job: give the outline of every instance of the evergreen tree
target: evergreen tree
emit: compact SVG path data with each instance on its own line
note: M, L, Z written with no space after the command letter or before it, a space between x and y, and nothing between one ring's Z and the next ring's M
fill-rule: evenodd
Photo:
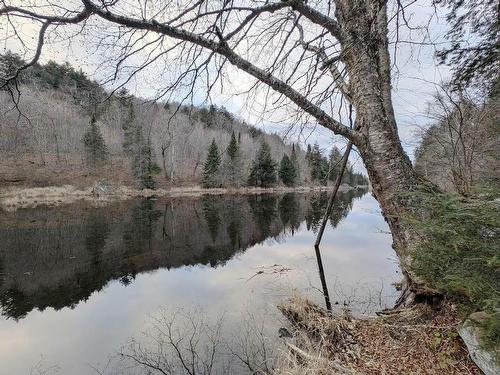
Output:
M297 154L296 151L295 144L292 144L292 150L290 158L290 160L295 169L296 178L297 182L300 178L300 167Z
M253 162L250 172L250 175L248 181L249 185L263 187L269 187L275 184L277 179L276 174L276 164L272 158L271 154L271 150L268 144L264 141L263 141L255 159Z
M156 185L154 175L159 174L161 171L160 167L154 162L153 154L150 142L145 139L142 131L142 127L136 125L135 130L135 140L132 149L132 169L134 176L139 182L142 188L154 189Z
M329 167L328 161L323 157L320 149L318 143L315 143L311 150L309 154L308 162L311 169L311 179L316 182L318 182L322 184L326 184L328 175Z
M335 181L336 178L340 171L340 162L343 156L340 151L336 146L333 146L330 152L329 159L329 167L330 171L329 176L329 180L334 181Z
M282 159L280 163L279 176L283 183L287 186L293 186L295 183L297 175L296 176L296 171L295 167L288 156L288 155L285 154Z
M309 165L310 165L311 155L312 151L310 143L309 145L308 143L307 148L306 154L305 158Z
M241 182L241 172L242 168L241 157L239 149L239 145L233 130L231 137L231 140L228 146L227 151L227 155L224 161L223 171L224 177L224 182L229 186L239 186Z
M7 50L6 54L0 55L0 84L2 84L9 78L15 75L17 69L25 64L25 61L18 55ZM22 80L23 77L18 77Z
M124 137L123 148L125 152L132 160L132 171L134 176L139 183L141 188L155 189L156 184L154 176L162 171L155 162L152 148L149 140L144 137L142 126L137 122L133 100L133 96L129 94L127 90L123 87L117 94L118 101L123 111L124 115L121 120L121 126L124 132Z
M239 150L239 146L237 141L236 138L234 131L233 131L231 135L231 139L227 150L227 153L231 160L235 159L238 155Z
M94 115L91 118L90 124L84 135L82 140L85 148L87 163L93 167L97 166L101 162L105 161L107 158L107 149L101 132Z
M132 153L133 146L137 133L135 127L135 122L136 118L135 111L133 103L133 98L124 87L117 94L118 100L122 108L122 112L124 115L121 119L121 126L124 132L124 138L123 147L124 151L128 154Z
M202 183L203 187L208 188L214 188L220 186L218 177L219 168L221 161L220 159L218 147L214 139L209 147L206 161L204 165Z

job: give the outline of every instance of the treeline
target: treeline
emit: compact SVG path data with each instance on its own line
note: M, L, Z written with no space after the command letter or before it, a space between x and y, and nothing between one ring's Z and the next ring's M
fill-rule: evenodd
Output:
M337 147L332 147L330 152L328 158L324 157L317 143L312 146L308 145L305 157L310 168L311 178L314 181L321 184L326 185L328 181L334 181L341 170L341 160L343 155ZM353 186L360 185L368 186L369 182L368 178L362 174L354 172L352 165L348 162L345 173L343 177L343 182Z
M279 163L272 159L270 145L263 141L251 165L246 184L250 186L267 187L273 186L280 182L288 187L295 186L300 179L301 170L295 144L293 144L290 155L284 154ZM245 182L241 169L241 157L239 151L239 143L233 131L231 140L227 148L224 159L221 159L219 148L214 138L209 146L207 158L204 165L202 183L204 187L210 188L226 186L240 186ZM313 147L308 146L305 158L310 175L310 181L316 184L327 185L328 181L334 181L341 170L341 163L342 155L338 147L332 147L329 158L323 156L318 144L316 142ZM354 172L352 166L348 164L342 182L355 186L361 185L368 186L369 182L367 177L359 173Z
M61 65L51 61L46 64L37 64L21 72L18 78L21 92L18 108L14 108L9 93L5 90L0 93L0 105L8 110L0 113L0 151L5 158L0 166L0 184L17 183L26 185L91 184L96 177L110 179L115 183L153 189L159 186L201 183L204 187L274 186L280 184L288 186L319 184L326 184L335 178L340 151L334 147L328 159L324 157L317 144L306 153L296 144L286 145L278 135L268 134L238 119L222 106L198 107L173 103L150 103L132 95L124 89L112 94L105 91L96 83L67 63ZM25 62L15 54L7 53L0 56L0 82L12 76ZM348 168L344 183L367 185L366 178Z

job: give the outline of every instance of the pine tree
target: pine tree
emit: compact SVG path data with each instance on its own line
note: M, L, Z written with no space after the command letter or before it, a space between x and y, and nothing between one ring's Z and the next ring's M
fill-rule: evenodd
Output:
M207 158L204 165L203 173L202 184L204 188L214 188L220 186L218 173L221 161L220 159L218 147L214 138L210 146L209 146Z
M300 165L298 159L298 157L296 151L295 144L292 144L292 150L290 158L290 160L295 169L296 175L296 180L298 181L300 178Z
M288 155L284 154L283 158L281 159L279 173L280 178L285 185L288 186L292 186L295 184L296 178L296 172L295 167L288 156Z
M117 94L118 99L121 107L125 116L121 120L121 126L124 132L124 139L123 146L124 152L128 154L132 153L133 145L137 134L135 122L136 118L132 95L130 95L126 89L122 88Z
M334 181L335 181L336 178L340 171L340 164L342 157L342 155L340 151L337 147L333 146L330 152L329 159L329 167L330 169L329 180Z
M276 174L276 164L272 158L271 154L271 150L268 144L264 141L263 141L251 168L250 175L248 181L249 185L263 187L269 187L275 184L277 179Z
M224 161L223 169L224 181L228 186L236 187L240 185L241 181L241 172L242 168L241 157L239 149L239 145L235 134L233 130L230 142L227 149L227 155Z
M100 162L104 162L107 158L107 149L101 132L96 120L95 116L92 116L89 126L84 135L82 140L85 148L87 163L93 167L96 167Z
M129 94L127 90L123 87L117 94L118 101L123 111L124 115L121 120L121 126L124 132L124 137L123 148L125 153L131 158L132 164L132 172L135 178L138 182L141 188L154 189L156 186L155 175L161 172L161 170L154 160L154 156L150 141L144 137L143 128L140 123L137 122L133 100L133 96Z
M305 158L309 165L310 165L311 161L311 155L312 151L311 146L309 143L307 146L307 149Z
M308 159L311 170L311 180L324 184L326 184L327 180L329 167L328 162L322 155L318 143L315 143L310 152L309 161Z
M161 171L160 167L155 163L151 146L149 141L146 141L142 132L142 127L136 125L135 130L135 139L131 149L132 151L132 169L134 176L139 182L142 188L153 189L156 187L156 183L154 175L159 174Z
M234 131L233 131L231 135L231 139L227 150L227 153L231 160L235 159L238 155L239 147Z

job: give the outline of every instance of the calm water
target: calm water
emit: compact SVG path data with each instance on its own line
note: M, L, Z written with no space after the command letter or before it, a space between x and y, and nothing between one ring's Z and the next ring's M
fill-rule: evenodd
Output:
M12 213L0 213L0 374L29 374L33 370L47 370L47 374L96 374L94 367L105 373L141 373L138 369L122 363L115 354L121 350L128 350L131 338L143 348L150 348L157 332L158 322L175 321L173 326L179 337L188 336L185 323L194 316L212 329L220 322L221 351L244 351L250 337L257 336L272 348L279 341L278 330L285 325L275 305L296 292L325 306L317 255L312 246L327 198L326 193L224 197L181 198L158 200L129 201L99 208L78 205L56 208L27 209ZM375 200L368 194L350 192L343 195L332 216L324 236L320 254L327 288L334 309L348 308L356 314L370 314L393 303L398 294L391 285L400 278L388 231ZM245 373L245 369L233 363L230 373ZM220 369L228 365L225 358L213 364Z

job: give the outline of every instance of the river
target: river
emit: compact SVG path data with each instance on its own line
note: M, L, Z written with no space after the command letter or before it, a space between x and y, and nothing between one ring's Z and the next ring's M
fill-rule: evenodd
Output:
M212 361L213 373L249 374L248 368L229 354L245 355L255 361L271 360L279 347L286 323L275 306L295 294L307 297L322 306L326 306L325 291L334 310L348 309L356 315L370 315L394 303L398 293L392 284L402 279L386 226L374 197L361 191L350 191L341 195L328 224L319 254L312 246L328 198L326 193L236 196L214 196L125 201L96 208L84 203L59 207L26 209L0 214L0 360L2 374L84 374L145 373L135 362L138 354L160 358L178 374L183 371L174 349L165 338L165 326L169 329L182 352L190 338L196 337L201 353L197 365L206 365L207 343L217 342L216 359ZM133 354L135 359L125 359L117 353Z

